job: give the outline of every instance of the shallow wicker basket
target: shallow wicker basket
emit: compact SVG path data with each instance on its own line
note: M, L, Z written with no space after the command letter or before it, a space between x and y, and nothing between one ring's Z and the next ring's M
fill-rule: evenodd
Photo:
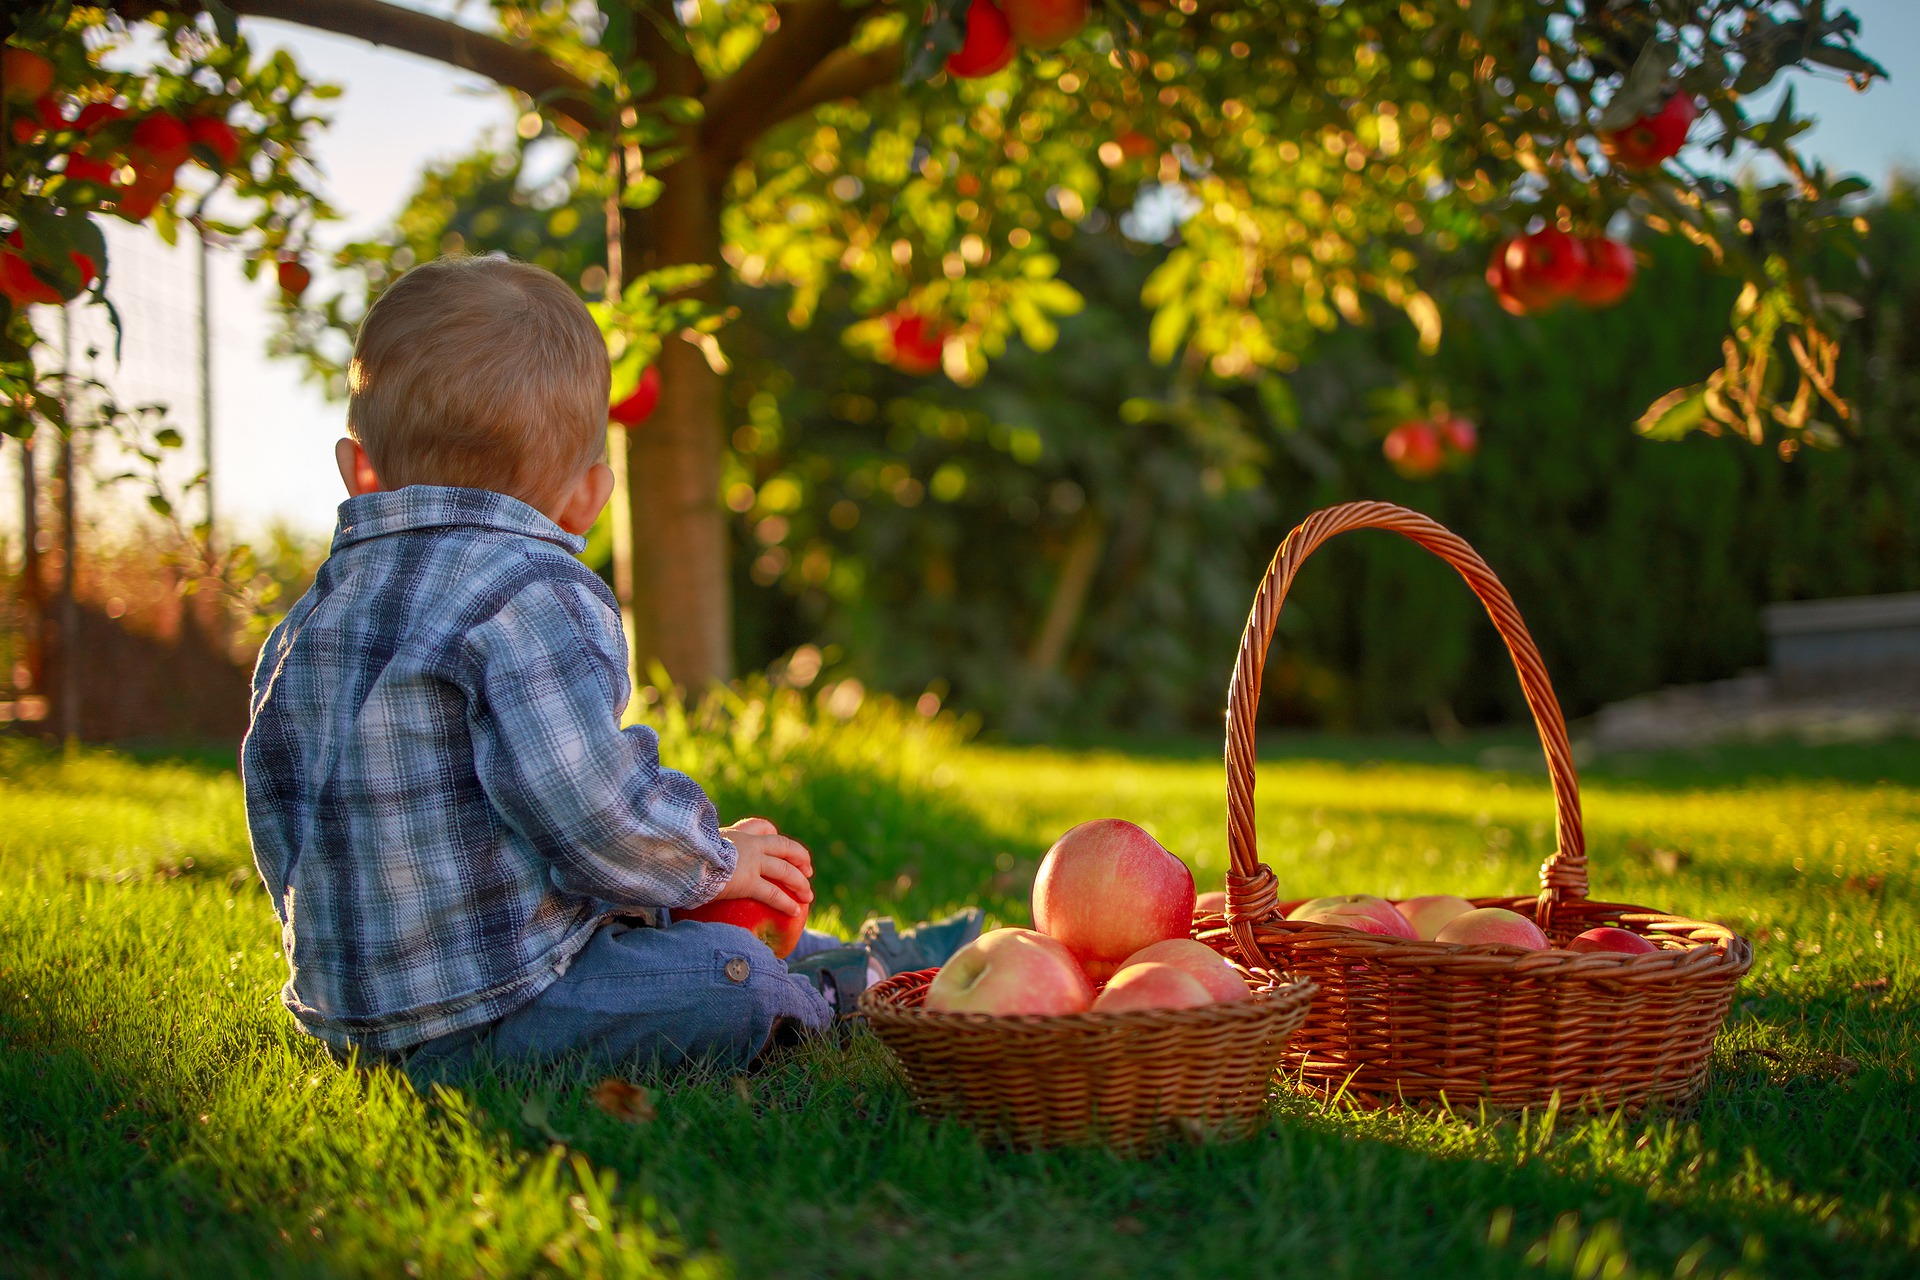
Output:
M1258 971L1249 976L1258 987L1248 1000L1183 1009L1040 1017L927 1012L922 1005L935 969L895 975L862 995L859 1010L902 1067L916 1104L928 1116L954 1119L993 1139L1028 1148L1102 1143L1123 1151L1137 1151L1169 1136L1235 1136L1255 1126L1262 1117L1287 1036L1304 1021L1314 984Z
M1313 979L1320 987L1307 1021L1288 1046L1284 1068L1308 1091L1369 1107L1415 1104L1511 1108L1545 1105L1556 1093L1566 1105L1633 1105L1692 1097L1703 1085L1709 1052L1752 956L1750 944L1718 924L1676 917L1647 907L1590 901L1578 786L1562 716L1537 650L1503 585L1467 543L1425 516L1388 503L1347 503L1313 514L1287 537L1266 573L1243 635L1229 696L1226 742L1229 851L1225 914L1196 921L1196 935L1232 959ZM1405 535L1455 568L1482 601L1512 656L1544 747L1556 803L1557 850L1543 864L1538 895L1475 899L1476 905L1505 907L1532 917L1557 946L1599 924L1623 927L1653 939L1659 951L1637 955L1411 942L1287 919L1273 872L1257 859L1254 806L1254 728L1264 662L1282 601L1301 563L1328 537L1362 527Z

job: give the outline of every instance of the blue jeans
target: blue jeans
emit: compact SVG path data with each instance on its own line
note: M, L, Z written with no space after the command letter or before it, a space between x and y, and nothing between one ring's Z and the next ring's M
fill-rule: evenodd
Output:
M680 920L659 928L628 919L603 924L561 977L528 1004L490 1025L459 1031L427 1042L404 1054L403 1069L419 1085L457 1073L482 1054L503 1061L538 1062L575 1052L606 1061L635 1060L669 1068L696 1061L731 1067L746 1065L768 1045L778 1028L819 1031L832 1023L832 1006L806 979L790 975L781 960L747 930L724 924ZM795 959L845 944L827 935L808 930L789 959Z

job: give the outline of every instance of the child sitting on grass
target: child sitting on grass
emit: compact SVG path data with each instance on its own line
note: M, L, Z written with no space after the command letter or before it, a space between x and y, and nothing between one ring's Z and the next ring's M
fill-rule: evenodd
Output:
M714 806L693 779L661 766L653 730L618 725L630 693L617 601L576 556L614 487L604 453L609 386L607 349L586 308L555 275L493 256L436 261L408 272L367 313L349 371L348 433L335 452L348 493L327 561L260 653L241 763L255 861L278 914L290 976L280 995L300 1026L336 1051L397 1061L418 1078L458 1067L479 1053L523 1061L577 1051L675 1064L697 1058L737 1064L754 1058L782 1027L821 1030L877 975L938 964L980 930L978 911L904 933L870 921L857 948L810 932L786 966L748 932L732 925L670 920L670 909L741 897L796 915L812 900L810 852L757 817L719 828Z

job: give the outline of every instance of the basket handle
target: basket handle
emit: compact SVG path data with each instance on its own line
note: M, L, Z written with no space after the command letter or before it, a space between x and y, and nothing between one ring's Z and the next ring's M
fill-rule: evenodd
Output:
M1225 745L1230 866L1226 879L1226 916L1242 954L1258 960L1253 923L1272 915L1279 902L1276 876L1257 856L1255 827L1255 724L1265 660L1281 605L1302 562L1327 539L1350 530L1374 527L1398 533L1445 560L1460 574L1483 604L1513 659L1546 756L1556 803L1556 848L1540 868L1539 922L1545 927L1556 903L1586 898L1588 883L1578 783L1563 718L1541 658L1506 589L1483 559L1462 539L1425 515L1383 501L1345 503L1313 513L1287 536L1269 566L1243 633L1228 698Z

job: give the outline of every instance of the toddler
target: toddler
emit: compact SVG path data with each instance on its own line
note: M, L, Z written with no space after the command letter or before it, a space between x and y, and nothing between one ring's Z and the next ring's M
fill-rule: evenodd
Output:
M630 692L617 602L576 556L614 487L604 454L609 381L606 345L582 302L554 275L526 264L490 257L439 260L407 272L368 311L350 364L348 433L335 452L347 493L327 561L261 651L241 763L255 860L279 918L290 973L281 998L301 1026L343 1056L354 1049L432 1076L480 1054L531 1060L573 1051L660 1061L750 1061L782 1027L823 1029L875 975L937 964L980 930L978 911L903 933L871 921L856 948L809 932L789 966L736 926L671 920L671 909L747 897L794 915L813 899L809 851L761 818L719 828L715 808L694 780L660 765L655 732L618 726Z

